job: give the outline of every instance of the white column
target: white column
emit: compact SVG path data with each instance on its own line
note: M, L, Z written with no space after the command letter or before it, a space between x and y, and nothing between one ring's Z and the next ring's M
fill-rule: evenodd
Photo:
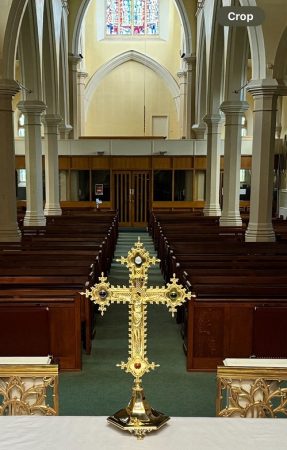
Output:
M41 115L46 110L46 106L42 101L34 100L29 101L27 100L19 102L17 106L24 115L25 119L25 155L26 175L27 185L26 190L27 194L26 207L26 212L24 220L24 226L43 226L47 223L43 211L43 184L42 161L41 123Z
M247 102L243 101L226 101L221 104L220 109L225 113L225 131L224 154L224 171L223 194L223 207L220 222L220 226L239 226L243 224L240 216L239 204L240 194L240 178L241 156L241 141L242 119L244 113L249 107Z
M189 56L184 57L187 67L186 74L186 138L189 139L192 137L192 127L195 121L195 84L196 62L196 57L193 55Z
M61 122L61 116L51 114L43 116L43 121L45 129L45 186L46 200L44 212L45 215L61 215L62 213L59 200L59 175L58 152L58 126Z
M272 214L274 153L275 137L276 115L276 111L278 92L278 87L275 80L265 80L259 84L251 83L247 90L252 94L254 100L253 119L253 133L252 166L251 191L249 224L245 236L245 240L249 242L256 241L261 242L275 241L275 235L272 224Z
M69 64L70 70L69 68L70 80L69 84L70 90L70 113L71 117L70 122L73 127L71 134L73 139L78 139L79 135L78 122L79 122L78 117L78 76L77 77L78 72L77 68L79 63L81 62L81 56L69 55Z
M78 118L78 136L80 136L84 135L85 131L85 108L84 101L85 81L86 77L87 78L88 74L85 72L80 72L80 70L77 74L77 88L78 102L77 100L78 112L77 116Z
M180 122L181 138L186 138L187 134L186 123L186 117L187 103L186 105L187 97L187 92L186 94L187 84L186 85L187 76L186 71L181 71L177 73L179 80L180 101Z
M276 124L276 130L275 135L276 139L280 139L281 138L282 124L282 100L283 100L282 96L280 96L277 101L277 105Z
M208 114L203 119L207 125L207 159L206 182L206 203L203 211L205 216L220 216L221 212L219 200L219 192L220 170L220 149L219 145L221 116L218 114Z
M1 162L0 165L0 242L4 242L19 241L21 237L17 222L16 190L15 177L15 157L14 142L13 121L12 98L19 90L18 84L13 80L6 80L0 79L0 134L1 138L0 155Z

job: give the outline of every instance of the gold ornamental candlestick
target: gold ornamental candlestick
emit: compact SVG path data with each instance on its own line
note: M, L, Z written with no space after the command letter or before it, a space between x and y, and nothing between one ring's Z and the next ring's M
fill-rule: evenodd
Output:
M175 273L166 287L147 287L148 277L147 273L150 266L160 261L154 257L151 257L139 239L128 253L127 257L122 257L117 261L129 268L129 287L111 286L104 274L99 278L99 282L84 292L82 294L98 305L102 315L108 306L112 303L129 303L129 356L127 361L116 365L134 376L134 385L132 389L132 397L127 407L120 410L106 420L114 425L135 434L138 439L142 439L146 433L160 428L169 420L168 416L150 407L145 398L141 379L143 375L159 366L153 362L149 362L146 354L147 334L147 305L152 303L161 304L166 304L172 315L176 312L176 308L192 296L191 292L187 292L178 282Z

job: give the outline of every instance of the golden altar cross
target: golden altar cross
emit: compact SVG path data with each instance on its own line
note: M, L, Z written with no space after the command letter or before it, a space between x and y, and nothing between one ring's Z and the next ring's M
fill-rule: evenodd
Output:
M148 276L147 272L150 266L160 261L156 257L151 257L139 239L128 253L127 257L122 257L117 261L129 268L129 287L111 286L104 274L99 278L99 282L81 294L84 295L98 305L102 315L111 303L129 303L129 356L127 361L116 365L134 376L134 385L132 391L132 397L127 407L108 417L108 421L120 428L135 434L140 440L148 432L158 429L168 421L169 417L151 408L145 399L141 381L142 376L159 365L149 361L146 354L147 318L147 305L152 303L161 304L166 304L172 315L176 312L176 308L192 296L191 292L187 292L178 282L175 273L166 287L147 287Z

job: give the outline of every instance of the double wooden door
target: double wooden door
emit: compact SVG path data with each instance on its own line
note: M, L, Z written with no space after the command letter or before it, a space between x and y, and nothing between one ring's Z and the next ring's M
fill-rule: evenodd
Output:
M114 206L119 212L119 221L121 226L129 226L134 227L147 226L150 203L150 171L117 171L113 173L113 202Z

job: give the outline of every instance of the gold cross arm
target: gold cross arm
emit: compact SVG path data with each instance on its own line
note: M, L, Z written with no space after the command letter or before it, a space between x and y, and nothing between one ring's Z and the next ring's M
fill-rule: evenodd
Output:
M92 301L99 306L99 310L101 311L101 315L103 315L109 305L113 303L126 303L130 301L130 290L128 287L114 286L107 282L107 277L104 277L103 272L101 277L99 277L99 281L100 282L83 292L80 293Z
M191 299L193 294L191 292L187 292L185 288L180 284L178 284L178 278L175 277L175 273L170 280L166 287L151 287L146 290L145 301L149 303L166 304L173 317L176 310L176 308L184 303L187 299Z

